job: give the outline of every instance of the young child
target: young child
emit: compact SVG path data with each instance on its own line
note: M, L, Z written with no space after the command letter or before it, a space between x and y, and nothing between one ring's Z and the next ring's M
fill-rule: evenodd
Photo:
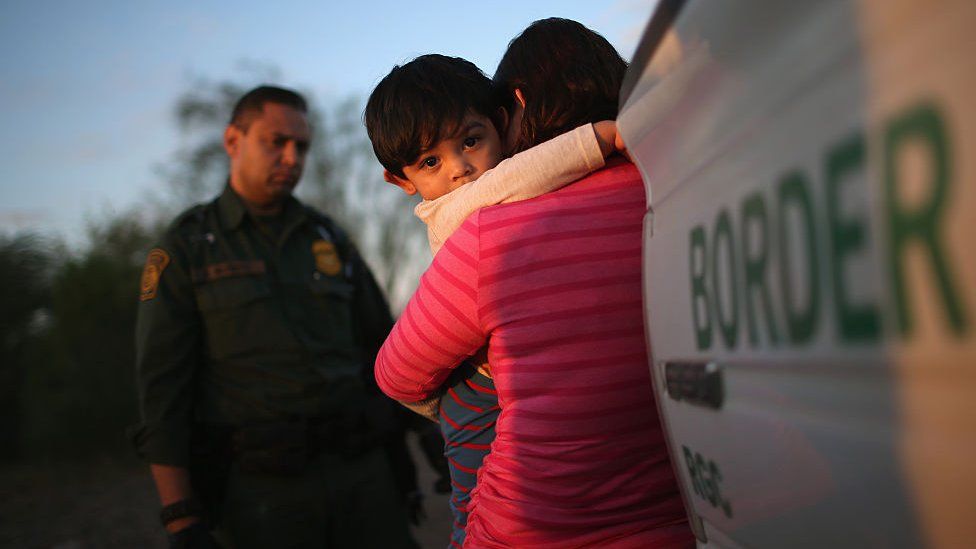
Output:
M374 88L365 109L365 122L376 156L385 168L385 178L408 194L420 194L423 199L414 212L427 226L429 242L434 254L468 216L482 207L531 198L559 188L604 166L606 156L615 151L616 125L611 120L587 124L503 161L505 147L499 134L509 124L509 115L500 105L490 80L473 64L463 59L427 54L394 69ZM463 544L470 490L475 486L477 471L490 448L499 407L484 348L453 372L439 398L403 405L440 423L452 479L451 508L455 518L450 546L459 547Z

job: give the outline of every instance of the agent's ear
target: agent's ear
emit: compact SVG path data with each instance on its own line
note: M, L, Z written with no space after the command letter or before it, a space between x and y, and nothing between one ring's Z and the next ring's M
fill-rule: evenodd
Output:
M400 187L407 195L413 195L417 193L415 185L408 180L397 176L385 169L383 173L384 177L384 180Z
M240 140L242 136L242 131L236 126L230 123L225 129L223 137L223 146L228 156L232 158L236 156L238 150L240 145Z

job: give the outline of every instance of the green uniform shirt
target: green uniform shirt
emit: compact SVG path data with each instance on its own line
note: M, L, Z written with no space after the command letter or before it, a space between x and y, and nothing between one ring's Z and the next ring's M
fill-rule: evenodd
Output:
M143 275L136 334L138 388L142 421L132 436L138 452L150 462L186 466L191 426L194 422L238 425L261 420L334 417L358 412L372 389L372 365L375 354L392 325L388 307L372 275L345 235L326 217L290 198L279 218L263 222L249 214L239 196L228 186L215 201L194 207L178 217L149 256Z

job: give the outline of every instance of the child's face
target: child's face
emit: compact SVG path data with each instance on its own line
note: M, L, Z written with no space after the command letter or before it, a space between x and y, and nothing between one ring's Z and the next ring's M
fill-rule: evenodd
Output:
M470 112L464 119L455 135L441 140L428 150L422 152L414 163L403 167L406 180L398 178L394 182L409 194L419 193L425 200L432 200L444 195L480 177L482 173L496 166L502 160L502 144L498 133L493 123L486 117Z

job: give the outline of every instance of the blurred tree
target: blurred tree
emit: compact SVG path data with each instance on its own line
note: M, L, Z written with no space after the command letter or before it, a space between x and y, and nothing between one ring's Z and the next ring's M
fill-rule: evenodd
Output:
M32 234L21 234L12 236L0 236L0 319L0 460L8 460L19 456L22 422L22 401L20 389L29 365L25 359L26 350L43 326L43 309L50 301L50 277L48 269L51 264L51 242Z
M338 102L328 109L320 108L309 91L301 91L310 104L309 119L313 129L313 141L298 194L301 199L330 215L349 232L374 271L396 310L400 309L415 288L418 278L429 262L424 225L411 214L415 200L393 188L383 180L381 167L375 159L361 119L363 104L359 98L351 97ZM171 214L196 202L208 200L219 193L227 178L227 160L222 147L222 134L236 100L248 90L264 82L279 80L277 70L259 66L252 69L253 75L241 82L216 81L200 78L177 101L174 115L185 142L170 163L159 169L173 190L169 197L167 212Z
M46 329L38 335L37 343L30 353L30 367L23 382L25 431L23 440L27 457L76 457L89 454L117 454L125 450L124 429L136 421L133 372L134 348L133 333L140 275L146 247L155 239L156 230L145 225L133 211L89 226L89 248L74 256L66 254L53 276Z

